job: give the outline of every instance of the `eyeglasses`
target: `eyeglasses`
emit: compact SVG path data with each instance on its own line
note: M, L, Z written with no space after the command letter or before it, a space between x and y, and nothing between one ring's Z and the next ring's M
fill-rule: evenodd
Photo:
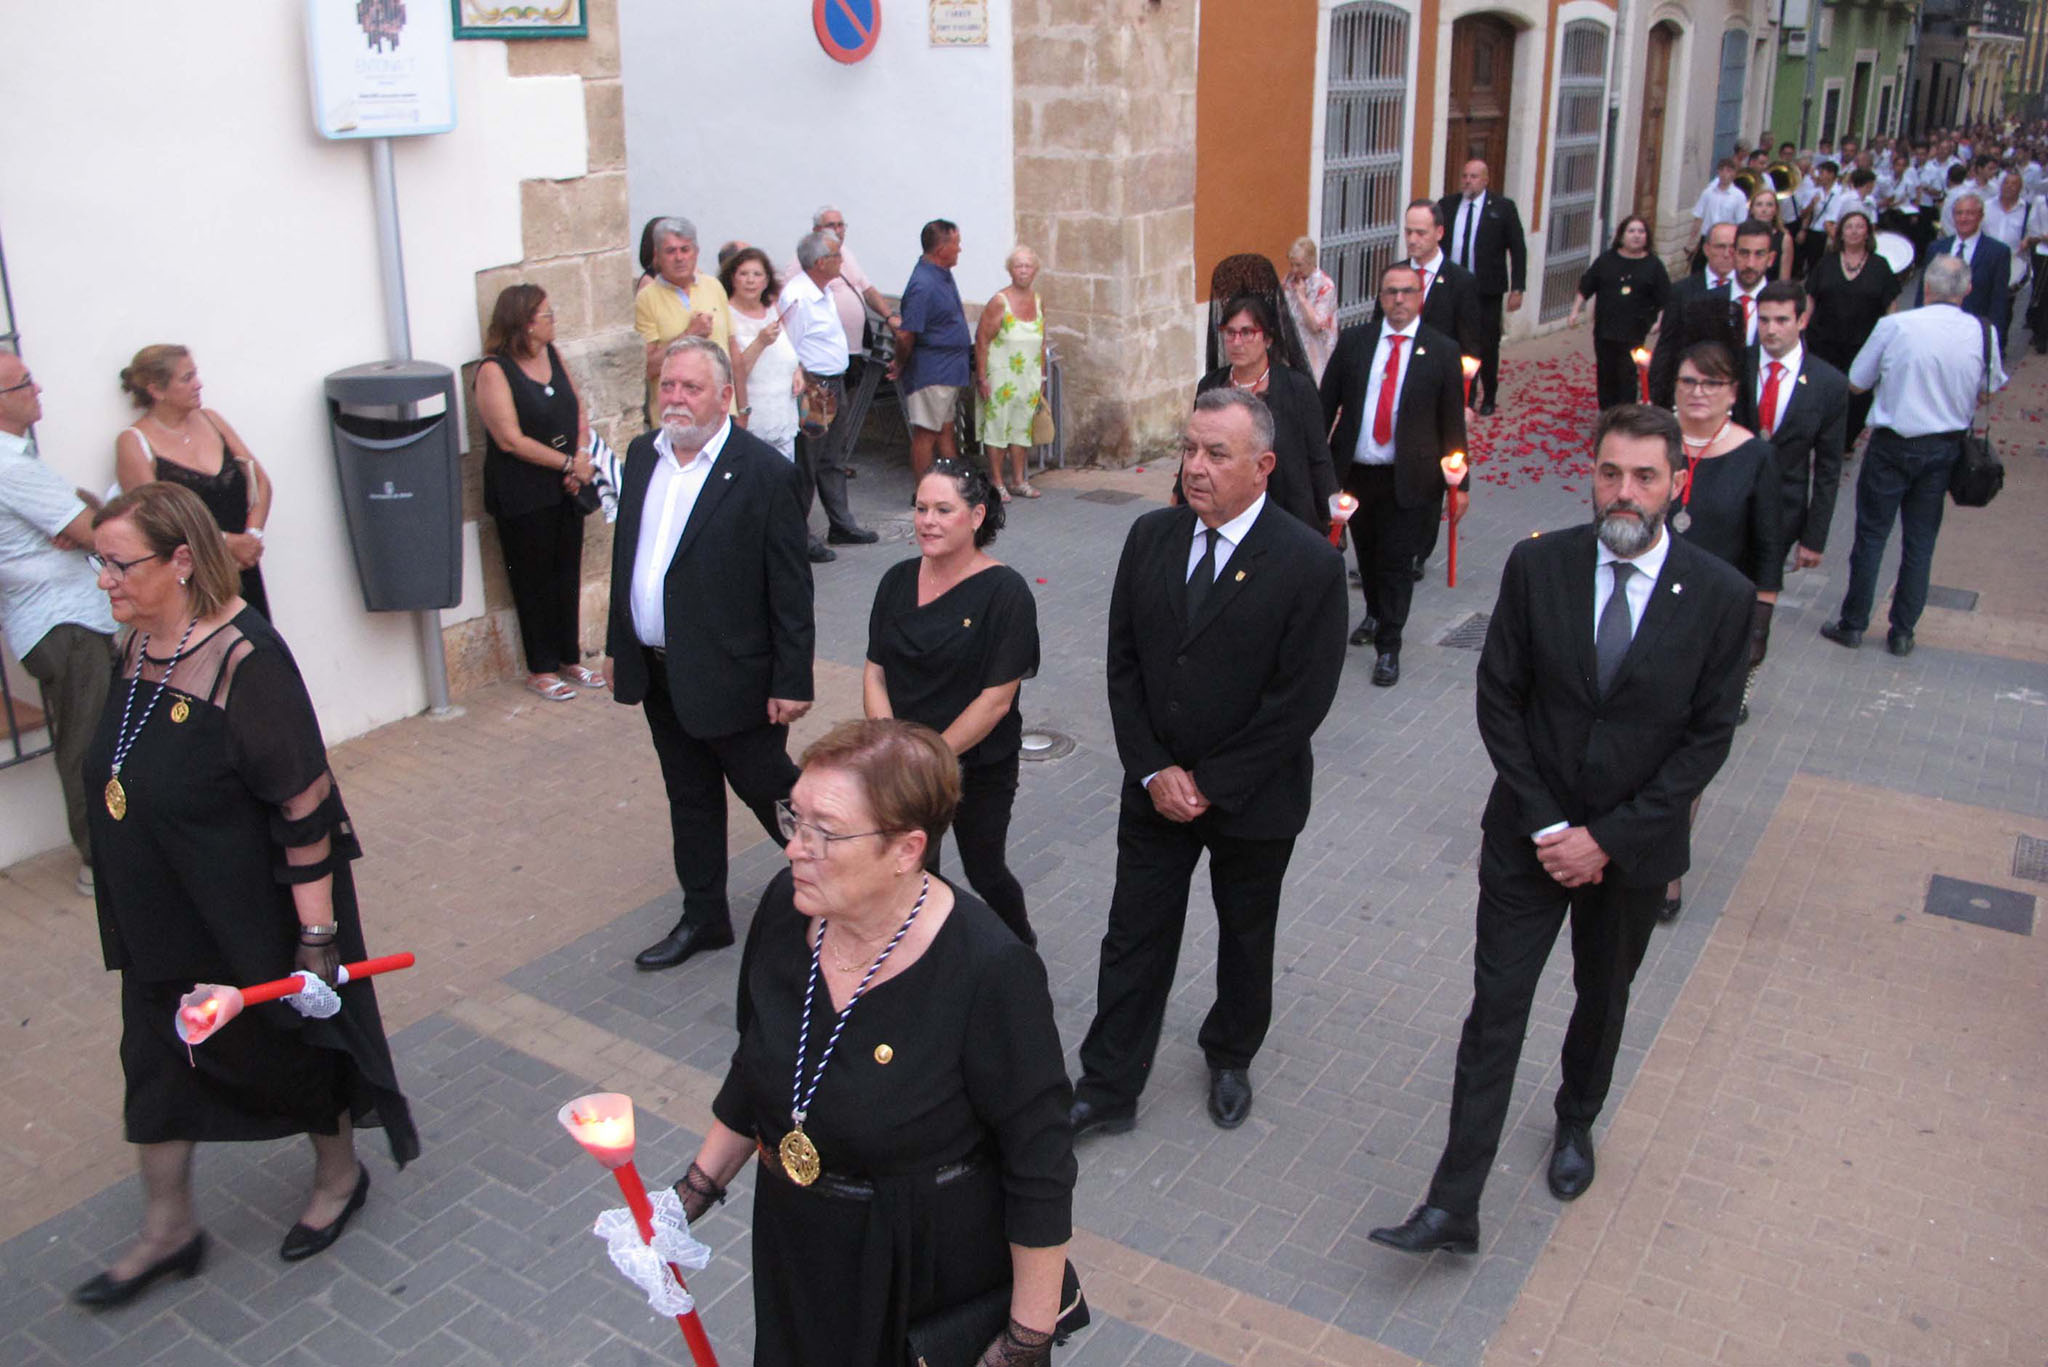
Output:
M35 383L32 373L25 371L22 380L16 384L0 387L0 394L9 393L32 387Z
M1380 290L1381 297L1397 297L1422 293L1420 287L1397 287L1387 286Z
M1690 391L1705 392L1732 384L1732 381L1702 377L1691 377L1679 376L1676 382L1679 387Z
M556 317L555 311L551 309L547 309L539 312L533 315L533 321L552 320Z
M126 561L94 553L88 553L87 560L97 575L111 571L116 580L124 580L135 566L162 557L154 553Z
M843 220L838 221L827 221L820 224L819 226L821 230L830 231L835 233L844 231L846 224Z
M1263 328L1254 327L1226 327L1221 330L1222 337L1227 341L1246 341L1255 339L1263 336Z
M818 825L800 819L787 799L776 802L777 828L785 842L796 841L805 855L812 858L825 858L833 843L876 836L887 836L899 833L890 829L846 834L833 833Z

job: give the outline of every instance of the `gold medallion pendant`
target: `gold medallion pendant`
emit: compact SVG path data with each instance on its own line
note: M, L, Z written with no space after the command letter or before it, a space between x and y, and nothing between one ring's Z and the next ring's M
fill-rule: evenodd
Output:
M124 819L128 807L128 803L125 791L118 777L110 777L104 789L104 801L110 816L117 821Z
M174 703L170 710L170 718L173 723L180 724L188 720L190 713L189 705L182 699Z
M817 1180L822 1171L820 1156L814 1145L799 1125L784 1136L778 1147L779 1158L785 1172L795 1184L807 1187Z

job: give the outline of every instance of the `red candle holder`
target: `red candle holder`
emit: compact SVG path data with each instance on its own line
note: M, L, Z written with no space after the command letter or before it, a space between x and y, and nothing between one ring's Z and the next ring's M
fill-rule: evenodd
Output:
M1457 580L1457 532L1459 517L1455 493L1468 472L1465 451L1457 450L1441 459L1440 466L1451 494L1448 513L1449 526L1447 576L1447 587L1455 587Z
M1648 371L1651 354L1647 349L1639 347L1632 350L1630 354L1637 368L1639 393L1639 402L1646 404L1650 403Z
M1346 491L1330 495L1329 502L1331 526L1328 539L1334 548L1340 545L1344 529L1358 507L1358 500Z
M1473 381L1482 366L1481 360L1475 356L1465 355L1460 357L1463 376L1465 407L1471 408L1471 389Z
M307 987L305 975L297 974L243 988L201 982L181 998L174 1020L174 1031L190 1048L203 1042L235 1018L245 1007L297 995ZM340 965L334 986L413 966L416 958L410 953L396 953Z

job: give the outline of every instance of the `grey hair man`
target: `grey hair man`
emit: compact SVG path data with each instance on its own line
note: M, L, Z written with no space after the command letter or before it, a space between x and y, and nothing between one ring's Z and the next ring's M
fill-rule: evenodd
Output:
M1923 279L1924 306L1882 317L1851 365L1848 378L1853 391L1874 393L1870 419L1872 433L1858 478L1855 537L1848 584L1838 619L1822 625L1821 635L1848 648L1858 647L1869 624L1880 563L1895 519L1901 527L1902 551L1892 602L1887 644L1894 656L1911 654L1916 626L1926 601L1932 557L1944 510L1944 497L1983 386L1996 391L2006 383L1996 333L1988 321L1965 313L1961 307L1972 286L1972 266L1960 257L1940 254L1928 263Z
M645 375L648 387L647 419L651 427L659 425L656 387L669 344L684 335L708 338L722 348L730 348L730 306L723 287L712 273L699 271L698 230L688 218L668 217L656 221L649 230L653 239L655 275L635 296L634 327L645 344ZM743 380L736 384L732 411L743 414L747 409Z
M834 235L840 243L840 270L828 289L840 316L849 355L849 384L857 378L853 370L863 357L865 328L870 314L882 320L892 329L900 325L901 318L867 276L846 245L848 228L846 215L835 206L827 205L819 208L812 218L812 229ZM786 279L796 272L785 269L782 277Z
M844 252L837 237L825 230L813 230L797 242L797 271L791 272L776 304L777 317L796 351L805 381L803 421L797 440L797 460L806 518L814 499L824 504L828 522L827 541L833 544L872 544L878 534L857 525L848 501L844 460L853 438L845 379L848 356L843 322L828 288L840 272ZM814 564L837 558L829 546L812 538L808 553Z

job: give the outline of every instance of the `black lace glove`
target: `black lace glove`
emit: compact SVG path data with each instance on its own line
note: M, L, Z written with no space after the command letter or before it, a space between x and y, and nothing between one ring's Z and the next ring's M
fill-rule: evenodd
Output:
M1766 655L1774 606L1771 602L1757 600L1753 606L1750 636L1749 668L1754 669L1763 663Z
M1028 1329L1012 1318L1001 1334L992 1341L978 1360L977 1367L1045 1367L1050 1363L1054 1334Z
M322 943L314 944L301 941L295 950L294 961L295 970L317 974L331 988L335 986L341 961L340 953L334 939L330 937Z
M674 1190L682 1206L685 1216L693 1226L713 1205L723 1203L727 1195L727 1189L717 1185L699 1165L693 1162L682 1179L674 1184Z

